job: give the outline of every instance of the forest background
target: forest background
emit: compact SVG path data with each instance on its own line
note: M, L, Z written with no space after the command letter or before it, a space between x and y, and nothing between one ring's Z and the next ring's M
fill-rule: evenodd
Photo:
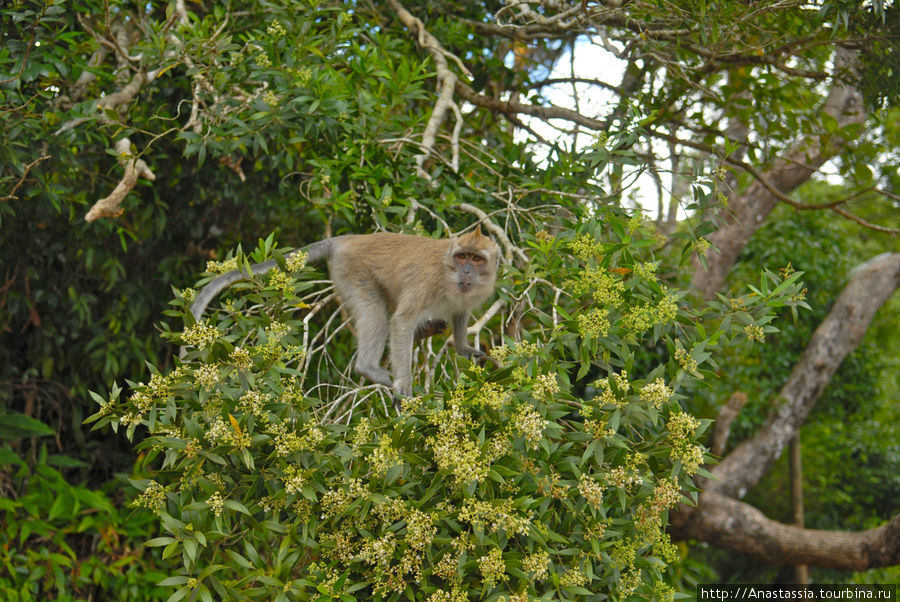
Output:
M12 0L0 9L0 255L0 591L5 599L333 598L376 595L428 599L676 597L705 582L788 582L803 565L814 583L897 583L900 579L900 410L898 404L900 229L898 8L886 1L416 1L168 2ZM442 238L479 223L502 247L499 293L474 315L469 333L503 365L476 368L454 357L442 332L417 346L416 405L393 409L388 393L351 375L353 344L322 274L284 260L277 280L255 278L198 325L184 311L202 274L259 260L331 235L389 230ZM651 182L656 208L645 213L635 200L638 181ZM600 49L619 67L600 71L578 57ZM440 442L472 452L466 459L442 457ZM451 410L468 417L447 430ZM791 491L802 483L802 516Z

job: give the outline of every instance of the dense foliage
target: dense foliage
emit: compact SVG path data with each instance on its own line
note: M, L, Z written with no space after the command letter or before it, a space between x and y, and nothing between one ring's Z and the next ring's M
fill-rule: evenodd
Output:
M193 323L183 304L192 294L178 296L188 327L177 336L190 350L172 372L155 374L124 400L117 388L90 422L126 428L130 437L142 425L153 435L139 446L160 470L138 485L143 491L138 503L160 515L165 534L146 545L164 546L164 557L180 556L185 568L162 584L180 586L176 599L196 591L204 597L282 599L315 597L322 594L352 598L379 596L437 600L550 597L564 601L602 592L617 600L639 593L646 599L673 599L676 590L662 578L667 564L680 562L680 553L664 532L667 511L680 502L705 460L697 438L706 428L678 405L682 384L711 374L713 348L729 340L759 339L775 308L797 305L798 275L763 277L763 290L741 307L724 310L723 328L710 333L655 276L654 236L640 230L640 219L624 221L609 213L602 227L584 223L573 239L538 230L526 274L511 268L514 281L532 281L535 292L526 336L490 350L502 367L440 372L432 390L399 402L399 413L382 398L359 392L323 398L332 389L320 371L310 375L303 320L311 275L298 256L227 301L211 320ZM646 371L634 366L634 352L645 343L665 345L669 359ZM588 397L576 393L584 379L590 380ZM254 258L266 256L265 244Z
M804 157L827 160L844 179L853 202L833 205L858 221L897 227L896 7L876 2L534 2L530 3L333 0L244 1L12 0L0 6L0 539L0 596L10 599L150 599L169 596L297 598L405 592L421 580L418 597L542 594L576 599L587 591L661 597L688 588L709 571L676 553L663 530L675 498L693 490L702 435L691 414L709 419L728 390L754 382L761 397L774 391L793 357L762 345L804 301L798 273L780 272L790 261L817 280L848 268L827 245L807 244L821 264L798 258L816 229L790 221L745 257L728 294L706 305L688 287L692 257L717 259L707 240L735 208L726 201L759 181L751 170L775 167L800 139ZM272 242L297 247L327 235L388 229L441 238L478 222L498 238L505 256L497 300L479 319L477 339L504 367L466 366L439 336L416 347L417 397L396 410L386 392L352 377L353 343L321 274L289 269L233 287L228 303L197 324L184 311L202 267L246 265L240 246L263 240L251 260L284 255ZM861 446L822 457L823 471L868 462L867 478L896 473L891 449ZM672 208L650 225L632 202L635 180L649 173ZM851 123L821 108L847 81L860 87L867 113ZM785 339L796 352L841 284L809 287L816 312ZM575 57L597 47L617 50L621 74L598 74ZM893 391L845 379L832 399L852 405ZM737 423L737 437L753 433L771 399L759 399ZM817 438L847 427L831 402ZM859 64L829 75L838 52L859 51ZM881 516L891 511L873 487L864 507ZM897 246L871 238L856 258ZM813 522L828 528L833 505L822 504ZM585 100L597 89L613 93L613 101ZM863 356L866 374L876 379L876 360ZM442 457L440 443L466 456ZM572 109L552 106L571 95ZM784 254L769 252L793 237ZM809 203L836 201L814 193Z

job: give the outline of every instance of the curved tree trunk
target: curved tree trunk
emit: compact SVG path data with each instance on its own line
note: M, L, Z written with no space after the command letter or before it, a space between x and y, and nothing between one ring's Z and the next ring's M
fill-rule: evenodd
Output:
M711 472L714 478L703 482L698 507L681 506L671 515L671 533L677 537L699 539L717 546L774 563L803 564L858 570L900 563L900 515L881 527L858 533L810 530L782 524L767 518L758 510L738 500L766 474L808 415L839 365L860 343L876 311L889 299L900 284L900 252L879 255L857 267L852 278L812 337L807 348L779 395L783 401L754 436L738 444Z

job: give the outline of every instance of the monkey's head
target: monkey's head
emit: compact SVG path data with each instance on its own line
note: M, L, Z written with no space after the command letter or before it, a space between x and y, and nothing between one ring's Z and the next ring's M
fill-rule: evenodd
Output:
M492 239L483 235L479 225L474 231L464 235L451 238L448 254L447 264L453 275L453 279L461 293L473 293L487 295L493 290L499 263L499 247Z

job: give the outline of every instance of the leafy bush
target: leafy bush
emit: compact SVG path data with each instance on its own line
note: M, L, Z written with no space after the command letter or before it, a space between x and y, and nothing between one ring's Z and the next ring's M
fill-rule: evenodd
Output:
M70 485L58 469L71 467L78 462L67 456L49 454L45 445L41 447L32 466L7 446L0 449L0 476L4 497L0 497L0 568L0 597L11 602L54 599L79 600L99 599L141 600L164 599L166 591L154 585L167 575L158 568L165 564L141 547L154 528L153 515L140 509L136 512L123 511L104 494L81 485Z
M679 552L664 532L668 509L694 495L690 476L703 472L704 450L696 441L707 424L681 411L679 389L712 374L714 346L756 338L776 308L797 303L798 279L764 275L759 289L740 304L719 304L717 328L711 333L700 323L714 316L682 306L682 295L659 283L652 254L656 240L639 222L609 215L601 226L591 221L555 236L543 230L526 239L532 259L525 267L508 267L508 280L524 290L500 293L511 302L526 300L525 335L490 350L499 367L484 368L443 355L429 389L392 407L388 392L376 386L336 390L341 372L331 373L328 361L313 362L309 296L315 275L295 256L279 260L281 268L233 287L233 296L206 320L196 323L186 310L193 291L179 292L173 305L188 327L167 334L189 346L180 364L168 374L155 373L123 400L118 385L91 420L99 426L126 427L129 438L145 427L151 435L138 445L160 469L153 479L140 482L140 504L158 514L165 534L146 543L163 549L163 558L180 558L184 569L160 583L178 588L173 597L264 599L400 598L440 600L548 598L570 600L602 592L617 600L638 593L642 598L671 599L677 595L664 579L668 564L679 561ZM635 373L634 350L645 344L664 344L668 357L642 374ZM251 257L258 262L274 253L269 239ZM221 269L249 263L241 253Z

